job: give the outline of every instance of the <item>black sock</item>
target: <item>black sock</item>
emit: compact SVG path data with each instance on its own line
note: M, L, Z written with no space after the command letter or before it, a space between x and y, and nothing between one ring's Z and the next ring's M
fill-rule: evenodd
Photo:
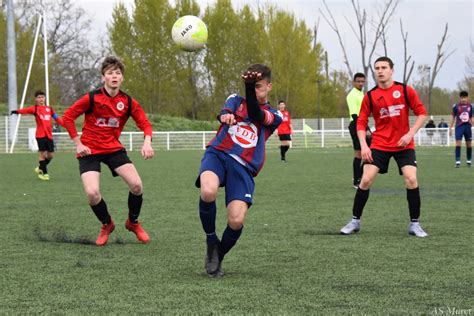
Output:
M45 158L44 160L46 165L47 165L52 161L49 159Z
M286 156L286 152L289 150L290 147L288 145L282 146L284 145L280 146L282 160L286 159L285 154Z
M107 206L104 200L102 198L101 200L97 205L91 206L93 205L90 206L96 216L102 224L110 224L111 222L111 218L109 212L108 214Z
M39 169L44 173L42 174L47 174L47 164L46 160L40 160L39 163Z
M354 184L358 183L361 178L362 174L362 170L361 163L362 160L363 159L354 157L353 162L353 174Z
M363 210L367 201L369 197L369 189L365 190L358 188L354 199L353 210L353 217L354 219L358 219L362 216Z
M233 230L228 224L223 234L222 239L219 245L219 260L222 261L224 257L234 246L239 238L242 232L243 228L243 225L240 229L236 230Z
M472 160L472 147L468 147L466 148L467 154L467 160L470 161Z
M413 222L417 222L419 217L420 217L421 201L420 196L419 189L418 187L414 189L407 189L407 197L409 209L409 213L411 221Z
M129 191L128 202L128 206L129 210L128 217L131 223L136 223L138 222L138 218L140 213L143 200L142 194L140 195L135 195L130 192Z
M209 245L215 244L219 241L216 234L215 230L216 212L216 201L208 202L203 201L200 197L199 206L199 213L203 229L206 234L206 240Z

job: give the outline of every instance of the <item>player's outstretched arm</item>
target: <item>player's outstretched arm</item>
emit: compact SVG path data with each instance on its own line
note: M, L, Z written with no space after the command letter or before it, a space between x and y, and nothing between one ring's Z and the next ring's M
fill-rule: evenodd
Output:
M147 135L146 134L144 141L141 151L142 157L146 160L151 159L154 155L154 151L151 145L151 136Z
M246 95L247 109L249 117L253 120L259 122L263 122L265 119L265 114L260 108L258 100L256 96L256 82L262 80L262 74L258 72L247 71L242 74L242 79L244 80L246 89Z

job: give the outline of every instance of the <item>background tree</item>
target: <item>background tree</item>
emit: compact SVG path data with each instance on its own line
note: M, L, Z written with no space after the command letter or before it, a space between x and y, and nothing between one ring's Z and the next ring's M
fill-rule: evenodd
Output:
M41 2L33 0L17 0L15 3L16 13L22 27L33 28L37 26L37 15L45 9L46 15L46 20L50 70L50 85L52 89L51 94L56 94L55 102L69 104L89 90L100 81L97 69L104 54L105 47L103 43L94 43L91 38L91 20L87 16L84 10L76 5L72 0L46 0Z
M17 21L15 21L17 77L18 94L17 99L20 102L23 91L33 44L36 28L28 26L23 26ZM29 85L26 96L25 105L33 104L34 100L34 91L38 89L44 89L45 84L44 75L44 67L41 61L43 58L43 42L38 40L36 51L35 62L32 66ZM8 99L7 60L7 49L1 49L0 52L0 103L6 103ZM0 41L2 47L7 48L6 20L6 15L4 11L0 9ZM53 92L58 93L57 89L52 89Z

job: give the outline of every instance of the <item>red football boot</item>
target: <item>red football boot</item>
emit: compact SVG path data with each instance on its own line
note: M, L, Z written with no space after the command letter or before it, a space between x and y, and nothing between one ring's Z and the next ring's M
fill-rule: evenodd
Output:
M112 221L108 224L103 224L100 231L99 235L96 241L96 245L98 246L102 246L106 244L108 240L109 236L114 230L115 226L113 221L111 220Z
M143 243L147 243L150 241L150 237L149 236L143 228L142 228L140 223L132 223L128 218L125 224L126 229L134 233L139 241Z

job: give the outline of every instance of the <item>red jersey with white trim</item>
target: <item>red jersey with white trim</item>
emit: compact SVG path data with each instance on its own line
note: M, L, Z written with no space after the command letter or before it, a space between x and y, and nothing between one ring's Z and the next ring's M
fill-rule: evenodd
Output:
M393 152L408 149L414 149L414 139L405 147L399 147L397 144L401 137L410 131L409 118L409 107L413 111L416 116L422 115L426 115L427 113L415 90L409 86L406 87L407 92L408 106L406 103L402 84L395 82L390 88L384 89L377 87L371 90L372 108L370 104L368 94L364 96L357 124L357 131L365 131L367 126L369 116L372 114L375 121L375 130L372 134L371 148L386 151Z
M77 101L65 111L63 118L64 126L67 130L71 138L75 138L78 134L74 122L79 116L85 113L85 116L80 140L83 144L91 149L91 154L105 154L115 152L124 148L119 139L122 131L129 117L128 102L128 95L121 91L114 97L111 97L103 87L101 89L94 91L94 103L91 110L89 93L85 95ZM152 126L148 120L144 111L137 101L131 97L131 109L130 114L139 129L144 131L144 135L152 136Z
M279 125L278 129L278 133L279 135L290 134L292 133L291 126L291 117L289 112L284 110L285 111L277 111L281 114L282 118L282 123Z
M264 122L255 122L248 117L246 100L241 96L234 94L227 98L227 99L220 114L233 113L237 124L230 126L226 124L221 124L214 138L208 143L207 147L212 147L218 150L227 153L246 166L255 177L263 166L265 159L265 144L267 140L282 121L282 119L275 109L271 108L269 104L261 104L260 107L265 114L265 118Z
M45 105L35 105L25 108L17 110L18 114L32 114L35 116L36 126L37 124L36 131L36 138L47 138L51 140L53 139L52 132L52 119L55 118L59 125L63 125L62 119L57 116L58 115L54 112L53 108Z

